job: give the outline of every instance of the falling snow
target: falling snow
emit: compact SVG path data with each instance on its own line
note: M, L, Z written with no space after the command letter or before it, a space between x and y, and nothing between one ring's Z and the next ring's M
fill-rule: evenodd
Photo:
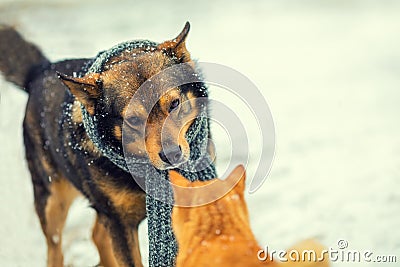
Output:
M95 11L90 1L64 5L68 1L62 0L57 4L37 5L35 1L6 0L1 3L0 21L15 25L28 38L38 44L51 59L61 59L72 56L91 56L120 40L140 36L164 39L177 31L180 24L189 18L193 28L189 35L188 49L194 56L235 67L255 82L271 106L277 128L277 152L270 176L261 189L254 194L246 195L253 229L261 245L267 244L276 249L284 249L300 239L313 236L334 247L339 237L347 238L351 249L369 249L377 253L400 255L398 210L400 197L398 192L399 178L400 129L398 121L399 107L399 41L398 26L400 22L398 1L309 1L299 4L294 1L257 1L214 4L212 10L207 6L211 1L171 5L159 2L157 8L145 2L136 2L134 6L130 1L102 2ZM1 210L2 217L0 266L46 266L46 246L33 205L32 186L25 159L21 126L27 95L1 79L1 133L2 164L0 168L2 205ZM70 211L63 240L65 266L95 266L98 262L98 255L92 242L90 230L94 213L85 201L78 201ZM225 156L224 137L213 132L219 153L218 164L221 171L228 160ZM175 18L162 23L150 23L146 16L150 10L161 17L170 9ZM147 229L144 223L139 234L144 264L147 264ZM338 262L332 266L342 267L365 266L365 264ZM211 94L228 104L227 94L220 94L213 89ZM262 147L252 136L253 156ZM255 156L248 167L249 172L258 163ZM250 133L256 132L258 128L246 126ZM80 18L66 24L64 18ZM109 14L120 14L108 20ZM86 70L93 63L89 61Z

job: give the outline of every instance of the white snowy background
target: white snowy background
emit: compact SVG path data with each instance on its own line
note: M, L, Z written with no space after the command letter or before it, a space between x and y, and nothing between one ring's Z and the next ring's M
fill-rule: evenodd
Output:
M68 1L0 0L0 22L15 25L24 36L38 45L51 60L78 57L89 57L122 41L141 38L162 41L176 36L188 19L192 26L187 45L193 56L202 61L215 62L229 66L248 76L259 88L268 102L274 118L276 130L276 155L269 177L260 190L247 196L253 230L261 246L268 245L273 249L283 249L303 238L316 237L324 244L336 249L338 239L346 239L351 250L370 250L376 255L395 255L400 260L400 92L400 1L349 0L303 1L173 1ZM22 136L22 123L27 95L0 78L0 266L45 266L46 245L33 206L32 184L25 160ZM64 237L65 265L70 266L94 266L98 261L98 256L90 237L94 213L82 198L74 204L69 215ZM250 134L251 161L249 169L250 175L257 163L260 146L257 140L255 124L245 119L244 124ZM225 144L227 139L217 128L215 136L220 168L226 165L230 151ZM398 263L358 263L336 262L332 266L398 266ZM144 261L147 253L146 224L142 223L140 231ZM215 99L230 102L223 92L216 90L212 95ZM232 101L231 106L241 114L246 114L245 110Z

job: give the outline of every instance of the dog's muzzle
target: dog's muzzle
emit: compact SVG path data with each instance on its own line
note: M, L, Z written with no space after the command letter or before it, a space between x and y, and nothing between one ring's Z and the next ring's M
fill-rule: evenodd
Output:
M164 147L163 149L159 154L159 156L163 162L175 167L183 163L183 155L182 150L180 145L170 145L172 146Z

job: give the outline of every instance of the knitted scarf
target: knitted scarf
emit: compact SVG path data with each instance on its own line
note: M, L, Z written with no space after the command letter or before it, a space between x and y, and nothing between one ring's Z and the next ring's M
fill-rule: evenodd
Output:
M171 215L173 204L173 195L172 190L168 182L168 172L155 169L147 160L129 157L129 158L124 157L123 151L107 145L102 135L97 127L96 116L91 116L81 104L84 126L89 137L101 153L117 166L127 172L134 170L137 175L145 178L146 196L146 206L148 221L149 249L149 267L167 267L174 266L178 248L171 226ZM214 165L212 164L207 152L207 144L209 129L208 111L205 105L185 135L190 147L190 155L188 163L184 164L178 171L184 176L192 181L197 180L208 180L216 177L216 173ZM138 48L142 48L148 51L154 50L157 44L153 42L145 40L140 40L122 43L108 50L101 52L92 60L85 65L79 75L81 77L89 73L98 73L103 71L105 63L112 57L119 55L124 51L128 51Z

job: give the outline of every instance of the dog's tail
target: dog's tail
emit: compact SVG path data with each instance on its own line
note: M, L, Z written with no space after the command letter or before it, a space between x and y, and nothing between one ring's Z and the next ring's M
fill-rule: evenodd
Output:
M5 79L13 83L27 91L26 86L34 74L35 67L46 66L50 63L48 60L36 46L28 42L13 28L9 26L0 24L0 72L4 75Z

